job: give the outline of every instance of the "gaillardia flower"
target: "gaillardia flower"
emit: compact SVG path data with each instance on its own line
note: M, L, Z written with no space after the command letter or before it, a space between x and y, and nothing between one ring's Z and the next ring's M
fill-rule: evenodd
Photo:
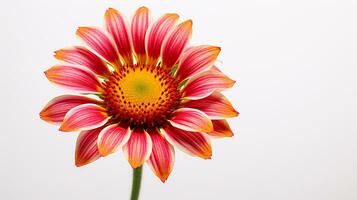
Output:
M193 46L188 45L192 31L192 21L188 20L177 24L179 18L177 14L165 14L154 22L150 21L149 10L145 7L141 7L135 12L130 25L121 13L111 8L105 12L105 29L90 27L79 27L76 33L85 43L87 47L77 46L61 49L55 52L55 57L62 62L44 72L50 82L79 93L75 95L62 95L51 100L40 113L40 117L47 122L60 124L59 130L65 132L80 132L77 142L75 156L75 166L82 166L113 153L122 148L131 166L136 169L146 162L157 176L164 182L172 171L176 147L191 155L210 160L212 153L209 136L218 137L229 137L233 134L225 118L236 117L238 113L227 99L220 91L232 87L235 82L222 73L214 64L220 51L220 47L207 45Z

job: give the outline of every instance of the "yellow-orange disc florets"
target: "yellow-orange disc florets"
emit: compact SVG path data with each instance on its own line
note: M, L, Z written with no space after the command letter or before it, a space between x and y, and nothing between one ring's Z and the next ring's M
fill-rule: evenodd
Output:
M179 104L180 94L178 90L178 85L174 78L172 77L159 67L142 65L142 66L135 65L133 66L124 66L112 74L106 82L105 92L103 98L106 104L109 113L115 121L126 123L131 126L139 126L145 128L160 126L166 120Z

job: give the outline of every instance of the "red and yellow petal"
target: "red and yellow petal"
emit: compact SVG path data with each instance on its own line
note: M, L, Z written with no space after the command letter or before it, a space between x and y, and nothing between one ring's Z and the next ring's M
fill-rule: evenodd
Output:
M212 132L208 132L207 134L211 136L218 137L232 137L234 135L227 121L228 120L212 120L213 126L214 128Z
M199 132L191 132L176 128L172 126L169 125L163 128L163 133L168 141L175 146L179 148L183 151L191 155L200 157L204 159L210 159L212 155L212 150L211 146L210 141L207 135L204 134Z
M76 47L66 48L55 51L55 58L59 59L71 64L75 64L87 67L89 69L98 75L102 76L106 76L110 74L110 72L106 64L103 60L93 53L87 49L83 47L78 46L74 46Z
M78 167L88 164L98 159L100 156L97 145L97 139L99 134L102 129L102 127L92 130L82 131L79 135L77 139L75 154L75 165Z
M211 121L205 113L196 109L188 108L179 108L172 113L172 116L170 120L168 120L172 126L188 131L197 132L209 132L213 130L213 126Z
M168 34L172 29L176 23L179 17L177 14L166 14L160 18L155 22L152 25L147 31L146 37L145 39L145 43L147 55L148 57L147 64L152 65L156 65L157 62L160 55L161 48L163 41Z
M170 34L165 40L162 47L161 51L162 63L162 67L168 71L170 71L172 67L177 61L190 39L192 34L192 20L188 20L175 27L174 29Z
M150 136L152 141L152 152L148 161L147 162L150 167L156 176L163 182L165 182L169 176L173 168L175 157L175 152L173 146L167 142L165 138L161 135L159 134L157 129L153 130L150 130L149 133Z
M55 84L63 87L69 89L77 91L84 93L98 93L103 91L102 86L98 79L97 78L94 73L89 70L80 68L78 67L70 66L56 65L44 72L48 80Z
M126 64L133 64L131 37L129 27L127 22L123 15L118 11L112 8L110 8L106 11L105 15L105 19L106 25L108 31L112 36L116 45L121 56L124 60Z
M180 82L188 78L190 78L198 74L211 68L214 63L220 52L220 47L206 45L202 45L200 46L195 46L185 51L182 57L179 62L178 69L176 75L178 81Z
M101 156L106 156L115 152L120 148L126 144L130 137L131 133L130 128L128 127L123 127L118 124L113 124L104 128L100 133L98 139L98 148Z
M90 27L79 27L76 33L86 44L110 63L115 66L117 66L117 67L121 65L118 55L119 55L116 48L111 40L104 32L99 29Z
M150 137L148 133L140 129L134 129L131 134L130 138L126 144L124 145L123 150L126 157L131 166L134 168L140 167L149 157L152 151L152 142Z
M133 44L134 52L135 50L136 59L139 64L145 64L146 62L145 38L150 21L149 23L149 9L145 7L140 7L135 13L135 14L132 20L131 27L131 32Z
M224 119L238 116L239 113L234 109L232 105L229 101L224 95L219 92L214 92L209 96L202 99L189 101L188 101L182 104L184 105L182 106L196 109L203 111L210 119Z
M84 104L73 108L73 109L69 110L67 114L66 114L59 130L65 132L81 131L86 130L90 130L102 126L109 120L109 116L107 115L106 110L102 107L98 105L94 104Z
M193 100L201 99L206 97L213 93L214 91L218 91L232 87L234 85L235 81L229 78L222 73L221 72L209 70L198 75L189 81L182 90L183 90L183 95L184 99L188 99Z
M61 123L63 120L65 116L68 111L75 107L83 104L90 103L98 104L101 102L100 101L90 98L84 96L72 95L63 95L54 98L44 107L40 113L40 117L45 121L52 123Z

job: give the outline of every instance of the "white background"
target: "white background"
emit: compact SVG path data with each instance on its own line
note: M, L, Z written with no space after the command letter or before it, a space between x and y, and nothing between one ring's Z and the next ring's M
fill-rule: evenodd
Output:
M219 199L224 200L296 199L317 200L348 200L357 199L357 125L356 121L357 105L357 27L357 1L314 0L284 1L275 0L227 1L220 0L212 1L91 1L87 0L73 1L44 1L11 0L1 1L0 12L0 80L1 90L0 199L8 200L15 199L53 200L74 199L104 199L109 200L128 199L131 185L131 169L121 152L81 168L74 167L74 150L77 133L59 133L56 127L40 120L38 114L42 107L52 98L67 91L55 87L46 80L43 71L57 63L52 55L54 50L81 43L74 34L77 27L89 25L102 26L104 12L109 7L114 7L130 17L138 6L147 5L155 18L166 12L178 12L182 20L190 18L194 21L192 44L209 44L221 46L222 50L218 64L224 72L237 81L235 87L226 93L240 112L241 116L230 121L236 137L213 141L213 159L207 161L191 157L177 150L174 171L165 184L161 183L146 165L144 172L141 200Z

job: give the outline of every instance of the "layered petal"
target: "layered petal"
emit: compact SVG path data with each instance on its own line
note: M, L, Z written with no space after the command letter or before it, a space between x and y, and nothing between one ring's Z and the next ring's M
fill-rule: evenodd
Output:
M207 134L208 134L215 137L232 137L234 135L227 121L225 120L212 120L213 126L214 127L212 132L208 132Z
M140 167L149 157L152 151L152 142L150 137L148 133L142 130L138 129L134 129L131 134L130 138L123 148L124 153L128 160L131 166L134 168Z
M160 52L163 41L168 34L172 29L176 23L179 17L177 14L166 14L160 18L155 22L152 25L149 29L146 35L145 42L146 49L148 57L147 64L152 65L156 65L157 62L160 55Z
M156 176L159 177L162 182L165 182L170 174L173 168L175 157L175 152L173 146L167 142L165 138L161 135L159 134L157 129L153 130L150 130L149 133L150 136L152 141L152 152L148 161L147 162L150 167L153 171Z
M108 62L117 67L121 65L119 59L117 50L110 38L102 31L96 28L88 27L79 27L76 33L84 42L96 52L108 61Z
M112 36L120 54L124 60L126 64L133 64L132 50L131 39L130 30L127 22L123 15L118 11L112 8L110 8L106 11L105 15L105 19L106 25L108 31Z
M185 152L191 155L200 157L204 159L210 159L212 155L212 150L209 138L205 134L198 132L191 132L176 128L172 126L169 125L165 127L164 126L163 131L165 137L170 143L179 148Z
M101 102L100 101L90 98L84 96L72 95L63 95L54 98L44 107L40 113L40 117L45 121L52 123L61 123L63 120L67 112L71 109L75 107L83 104L90 103L98 104Z
M83 47L78 46L74 46L76 47L66 48L55 51L55 57L60 60L62 60L68 63L75 64L76 64L87 67L88 68L95 73L101 76L106 76L110 74L110 72L106 64L103 60L93 53L87 49Z
M201 99L208 96L214 92L214 91L218 91L232 87L234 85L235 81L230 79L222 73L218 71L209 70L198 75L194 78L188 81L188 82L183 89L183 96L185 99L189 99L194 100Z
M84 104L73 108L73 109L69 110L67 114L66 114L59 130L65 132L79 131L86 130L90 130L102 126L108 121L109 117L106 112L106 110L102 107L98 105L94 104Z
M97 139L99 134L102 129L102 127L100 128L94 129L92 130L82 131L79 135L77 139L76 145L75 156L75 165L78 167L88 164L100 158L100 156L97 145Z
M209 132L213 130L213 126L211 121L205 113L196 109L188 108L179 108L172 113L172 116L170 120L168 120L171 124L173 126L187 131L200 132Z
M84 93L97 93L102 92L102 86L98 79L97 78L94 73L88 70L77 67L72 66L56 65L44 72L48 80L55 84L56 84L65 88L77 91Z
M198 74L211 68L215 61L220 51L220 47L211 46L207 45L203 45L199 46L196 46L186 50L182 57L180 59L176 76L179 82L188 78L190 78Z
M128 127L123 127L118 124L113 124L104 128L101 132L98 138L98 145L99 151L101 156L106 156L110 154L115 152L124 145L126 144L130 137L131 133L130 128Z
M162 64L163 68L167 70L168 71L170 71L172 67L177 61L187 44L192 34L192 22L191 20L187 20L176 27L174 29L170 34L165 40L163 44L163 46L161 50Z
M239 113L234 109L232 105L226 97L222 94L218 92L214 92L209 96L202 99L197 100L193 100L183 103L183 106L200 110L204 112L211 119L224 119L237 116Z
M140 7L135 13L135 14L132 20L131 27L131 32L133 44L134 52L135 50L136 59L139 64L145 64L146 62L145 38L150 21L149 23L149 9L145 7Z

